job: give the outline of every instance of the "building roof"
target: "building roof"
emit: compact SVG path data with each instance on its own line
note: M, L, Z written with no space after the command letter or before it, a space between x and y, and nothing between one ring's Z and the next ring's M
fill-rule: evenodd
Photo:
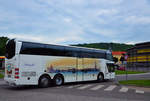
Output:
M140 49L147 49L148 47L148 50L150 46L150 42L141 42L143 43L139 43L135 44L135 46L131 48L127 49L128 52Z
M4 59L6 57L4 56L0 56L0 59Z
M150 42L144 42L135 44L137 46L149 45L150 47Z
M123 51L114 51L113 50L112 55L121 55L127 53Z

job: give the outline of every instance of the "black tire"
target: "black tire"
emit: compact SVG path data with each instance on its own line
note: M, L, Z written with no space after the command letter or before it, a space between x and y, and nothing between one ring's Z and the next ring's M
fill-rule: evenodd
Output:
M46 76L42 76L41 78L40 76L39 83L39 87L44 88L45 88L49 87L50 83L50 78Z
M97 77L97 81L99 82L103 82L104 80L104 75L101 73L99 73Z
M64 79L62 75L56 75L54 78L54 84L57 86L59 86L63 84L64 83Z

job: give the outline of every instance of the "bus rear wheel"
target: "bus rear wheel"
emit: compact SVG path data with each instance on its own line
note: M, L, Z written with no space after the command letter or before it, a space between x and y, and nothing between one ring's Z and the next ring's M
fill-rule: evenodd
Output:
M39 81L39 87L44 88L45 88L49 87L50 83L50 81L49 77L45 76L42 76Z
M59 75L56 75L54 78L54 84L57 86L59 86L63 84L64 82L63 76Z
M104 81L104 77L102 73L99 73L97 79L98 82L103 82Z

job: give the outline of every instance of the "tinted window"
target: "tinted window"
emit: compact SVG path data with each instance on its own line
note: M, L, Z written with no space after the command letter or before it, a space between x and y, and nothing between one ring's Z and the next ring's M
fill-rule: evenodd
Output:
M96 50L97 51L93 50L83 50L82 53L82 57L89 58L101 58L105 59L106 55L105 57L105 52L98 51Z
M46 52L46 55L59 56L64 56L65 54L65 48L62 46L50 45L46 45L46 48L42 50L46 50L42 52Z
M20 54L24 54L39 55L57 56L73 57L91 58L106 58L106 56L105 51L101 51L95 50L87 49L72 47L62 46L54 45L42 44L36 43L26 42L22 42L22 47L20 53Z
M107 53L106 55L106 59L112 61L113 61L113 58L111 53Z
M10 59L15 56L15 51L16 45L14 39L9 41L8 42L6 46L6 54L5 55L7 59Z
M104 53L101 52L97 52L99 53L96 53L96 55L99 59L100 58L106 59L106 53L102 52Z
M81 50L77 48L71 47L65 47L65 55L63 56L72 57L81 57Z
M39 44L35 43L23 42L21 50L21 52L19 53L24 54L39 55L46 55L59 56L63 56L64 54L64 47L60 47L53 45Z
M94 52L93 54L91 50L87 50L83 49L81 51L81 57L88 58L92 58L93 57L94 59Z

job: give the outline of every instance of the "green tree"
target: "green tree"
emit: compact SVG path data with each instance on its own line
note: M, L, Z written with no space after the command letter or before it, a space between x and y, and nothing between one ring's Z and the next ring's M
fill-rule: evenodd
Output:
M6 43L9 38L7 37L0 37L0 56L4 56L5 54L6 49L5 48Z

